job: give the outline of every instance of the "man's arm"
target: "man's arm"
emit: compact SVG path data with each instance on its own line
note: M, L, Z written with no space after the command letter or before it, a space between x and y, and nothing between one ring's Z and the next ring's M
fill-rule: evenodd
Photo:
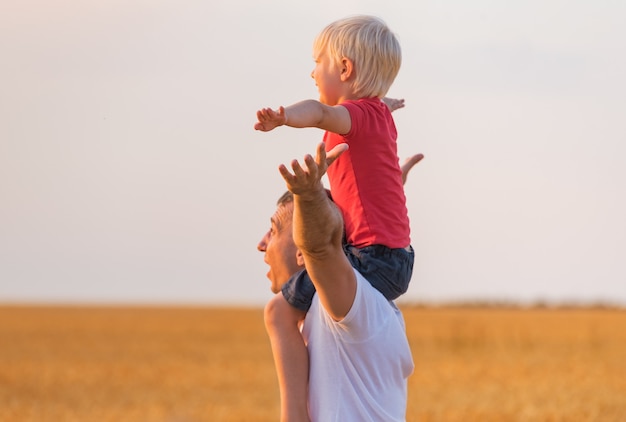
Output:
M409 157L405 160L401 167L402 175L402 179L403 185L406 184L406 181L409 173L413 166L419 162L424 158L423 154L419 153Z
M278 169L287 183L287 187L294 195L293 235L295 243L303 254L306 268L315 286L322 304L331 317L336 320L343 319L352 306L356 292L356 278L353 270L343 251L342 245L343 225L342 215L336 206L329 200L321 180L328 166L324 143L318 145L315 159L308 154L304 159L304 167L296 160L291 162L292 174L283 164ZM347 144L340 144L327 154L330 162L347 149Z
M256 130L265 131L269 131L279 126L285 125L296 128L314 127L339 134L345 134L349 132L351 128L351 119L348 110L344 107L340 105L334 106L329 106L315 100L305 100L285 108L281 106L277 111L270 108L265 108L257 111L257 117L258 121L254 127Z

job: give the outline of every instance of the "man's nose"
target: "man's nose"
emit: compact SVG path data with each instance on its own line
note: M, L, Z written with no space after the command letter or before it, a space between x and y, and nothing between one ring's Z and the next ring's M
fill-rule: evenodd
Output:
M266 233L257 245L257 250L261 252L265 252L266 248L267 242L268 233Z

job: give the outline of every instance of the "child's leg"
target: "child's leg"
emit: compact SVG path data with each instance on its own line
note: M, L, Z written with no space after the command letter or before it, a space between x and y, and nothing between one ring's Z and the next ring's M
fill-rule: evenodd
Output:
M414 252L412 247L392 249L382 245L372 245L361 248L357 248L350 245L344 245L344 251L352 266L364 276L370 283L374 287L378 290L389 300L394 300L407 291L412 274L414 262Z
M297 422L304 421L309 422L307 402L308 398L308 379L309 363L308 354L299 326L306 313L292 306L287 302L282 294L278 294L269 301L265 308L264 314L265 324L270 340L279 383L281 403L281 421Z

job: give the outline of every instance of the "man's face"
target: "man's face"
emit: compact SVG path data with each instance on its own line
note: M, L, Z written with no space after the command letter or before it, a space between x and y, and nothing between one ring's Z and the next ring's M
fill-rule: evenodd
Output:
M264 261L268 264L270 268L267 275L271 282L271 288L272 292L277 293L281 291L282 286L294 273L303 268L302 258L293 240L292 226L293 212L293 203L289 203L278 206L276 211L271 218L271 227L258 244L257 249L265 254Z

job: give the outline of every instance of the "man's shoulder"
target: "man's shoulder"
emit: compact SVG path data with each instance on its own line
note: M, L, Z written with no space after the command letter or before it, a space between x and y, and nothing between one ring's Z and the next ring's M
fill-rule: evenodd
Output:
M343 325L361 325L364 330L375 331L375 327L379 327L384 324L391 318L397 316L398 309L393 302L386 299L383 294L373 287L365 277L355 270L357 287L353 305L344 319L338 322Z

